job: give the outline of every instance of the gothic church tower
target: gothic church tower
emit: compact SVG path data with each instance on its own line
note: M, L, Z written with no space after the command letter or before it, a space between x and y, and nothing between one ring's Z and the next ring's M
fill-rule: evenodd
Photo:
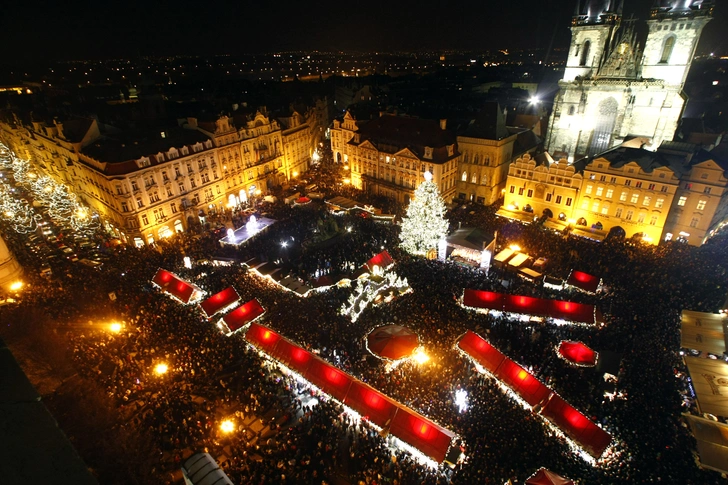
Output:
M647 142L646 148L656 149L665 140L672 140L685 105L685 96L682 90L702 29L712 17L713 3L709 0L657 0L651 10L646 38L635 18L623 19L623 0L588 0L583 6L579 1L572 21L572 39L565 71L549 123L547 146L551 153L568 156L571 161L603 152L621 143L628 137L641 137Z

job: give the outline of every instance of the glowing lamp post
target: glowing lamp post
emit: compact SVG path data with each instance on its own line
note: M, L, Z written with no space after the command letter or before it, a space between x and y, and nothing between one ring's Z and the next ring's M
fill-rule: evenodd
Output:
M416 350L416 352L412 355L412 359L418 364L421 365L429 361L430 357L425 353L423 349L420 348Z
M223 433L227 434L232 433L235 429L235 423L230 419L225 419L220 425L220 429Z
M119 333L122 329L122 324L118 322L114 322L109 325L109 327L110 331L114 333Z
M159 376L163 375L167 373L169 369L167 364L164 363L160 363L155 366L154 371Z
M24 286L23 282L19 281L15 281L17 282L13 282L10 286L10 290L14 292L19 292L22 288Z

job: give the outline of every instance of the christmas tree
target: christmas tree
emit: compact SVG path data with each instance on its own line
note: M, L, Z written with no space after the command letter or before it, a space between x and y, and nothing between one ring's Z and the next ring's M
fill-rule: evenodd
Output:
M400 235L401 245L407 252L414 254L425 254L428 250L437 249L440 241L447 235L448 223L444 216L446 211L445 203L441 197L437 186L432 180L431 172L425 172L425 180L415 191L414 198L408 206L407 213L402 222Z

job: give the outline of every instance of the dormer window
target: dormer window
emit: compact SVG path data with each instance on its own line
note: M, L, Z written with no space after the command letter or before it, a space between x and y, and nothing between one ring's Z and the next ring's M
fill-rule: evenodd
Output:
M454 145L448 145L447 148L448 156L453 156L454 154Z
M433 157L433 148L431 147L425 147L424 152L424 158L428 159L432 159Z

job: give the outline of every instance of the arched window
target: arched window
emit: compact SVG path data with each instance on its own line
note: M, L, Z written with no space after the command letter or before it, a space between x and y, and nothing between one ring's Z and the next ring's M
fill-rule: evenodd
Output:
M471 179L471 183L476 184L477 184L477 174L475 173L473 173Z
M462 174L461 180L464 182L467 182L467 173L465 170Z
M484 173L481 177L481 184L483 185L487 185L487 175L485 174Z
M595 155L606 151L610 146L618 109L618 102L612 97L604 100L599 104L597 118L596 116L595 126L589 148L588 155Z
M581 66L585 66L587 65L590 48L590 41L586 40L583 45L581 56L579 64Z
M663 46L662 52L659 63L668 63L672 53L675 42L675 36L670 36L665 39Z

